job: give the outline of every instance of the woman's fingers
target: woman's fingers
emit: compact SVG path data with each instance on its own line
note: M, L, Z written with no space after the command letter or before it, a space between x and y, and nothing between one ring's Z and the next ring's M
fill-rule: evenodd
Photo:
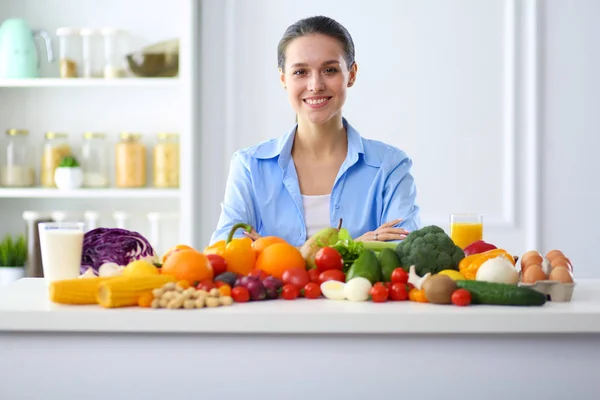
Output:
M256 232L254 228L253 228L251 232L243 231L245 232L243 232L245 236L251 238L253 241L258 240L261 236Z
M403 239L408 235L407 231L401 228L393 228L389 227L381 229L381 227L373 233L373 240L384 241L396 240Z

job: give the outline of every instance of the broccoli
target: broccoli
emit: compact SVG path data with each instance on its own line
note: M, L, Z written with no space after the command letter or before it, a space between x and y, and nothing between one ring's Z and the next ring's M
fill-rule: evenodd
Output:
M401 266L408 272L411 265L415 265L416 272L420 277L429 272L434 274L446 269L458 270L458 264L465 256L463 250L455 244L442 228L434 225L430 225L409 233L405 239L397 245L395 250L399 257Z

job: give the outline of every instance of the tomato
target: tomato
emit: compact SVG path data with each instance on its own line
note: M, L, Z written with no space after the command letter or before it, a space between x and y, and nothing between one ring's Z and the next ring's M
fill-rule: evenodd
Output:
M212 289L215 288L217 288L217 286L213 281L209 280L204 280L197 284L196 289L200 290L204 290L208 292Z
M227 271L227 263L225 259L221 256L217 254L206 254L206 256L212 266L213 270L214 276L217 276Z
M339 252L334 248L325 246L319 249L315 255L315 263L317 268L319 272L323 272L327 270L343 270L343 259Z
M225 285L218 286L219 294L222 296L231 296L232 292L232 291L231 287L227 284L223 284Z
M321 292L319 283L313 282L308 282L310 283L306 284L302 291L304 296L305 297L309 299L315 299L321 296Z
M402 268L399 267L394 269L391 275L391 282L394 283L401 283L405 284L408 283L409 276L407 272Z
M319 276L320 272L315 268L311 268L313 269L308 270L309 277L311 282L314 282L319 283Z
M255 277L257 277L262 281L269 276L267 273L262 270L256 268L249 272L248 275L248 276Z
M240 286L233 288L231 291L231 295L234 301L237 302L247 302L250 300L250 296L249 292L245 287Z
M299 288L295 285L288 283L282 287L281 296L284 299L289 300L293 300L297 298L299 296L300 292Z
M451 300L454 305L461 306L467 306L471 304L471 295L469 291L465 289L457 289L452 293Z
M308 273L305 268L293 267L295 268L290 268L285 271L282 276L282 280L284 284L291 284L297 287L300 291L306 284L310 282L310 278Z
M389 293L388 289L382 284L383 285L378 285L376 284L370 289L369 293L373 302L383 302L387 301Z
M404 301L408 299L408 294L410 289L407 287L408 285L400 283L393 283L391 287L390 294L390 296L391 300L396 301Z
M345 282L346 278L346 277L343 271L337 270L329 270L322 272L319 276L319 283L322 283L326 281L333 280L339 281L341 282Z

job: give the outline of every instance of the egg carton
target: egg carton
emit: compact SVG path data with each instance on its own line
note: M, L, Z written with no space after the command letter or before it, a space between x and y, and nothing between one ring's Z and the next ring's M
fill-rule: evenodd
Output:
M537 291L546 295L550 301L561 302L570 302L574 291L575 283L563 283L558 281L548 280L541 280L534 283L525 283L519 282L519 286L532 288Z

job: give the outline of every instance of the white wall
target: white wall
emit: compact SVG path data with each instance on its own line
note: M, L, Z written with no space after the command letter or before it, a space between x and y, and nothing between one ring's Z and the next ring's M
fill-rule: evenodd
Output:
M598 116L592 115L598 91L598 51L592 47L600 32L595 21L600 5L592 0L547 2L500 0L482 2L477 0L375 1L346 1L343 8L338 2L257 0L251 2L225 1L213 27L203 26L206 44L203 66L214 71L201 81L209 86L221 114L204 115L202 123L204 139L213 149L222 149L218 156L211 155L211 165L221 158L219 179L214 177L214 168L202 176L211 179L211 190L203 196L202 237L206 242L216 223L230 156L235 149L283 134L293 124L294 116L276 74L276 44L288 25L305 16L323 14L337 19L347 27L355 40L359 70L358 82L350 91L344 114L364 136L389 142L407 151L413 158L424 222L447 226L448 213L463 211L482 212L486 219L485 238L519 255L533 247L543 252L560 247L575 262L579 277L600 275L593 266L590 234L600 217L591 214L599 194L591 183L593 171L599 170L593 156L594 130L598 130ZM204 12L216 4L204 2Z

